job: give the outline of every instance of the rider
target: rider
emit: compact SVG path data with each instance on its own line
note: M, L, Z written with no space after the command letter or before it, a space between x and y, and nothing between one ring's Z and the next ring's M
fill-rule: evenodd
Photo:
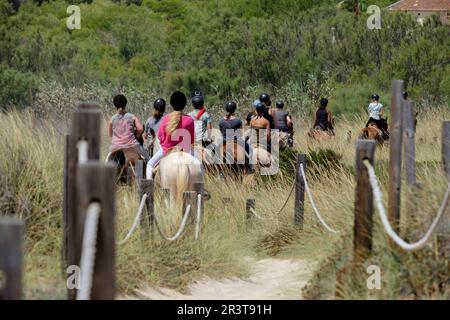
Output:
M333 118L331 112L327 109L328 103L328 99L323 97L320 101L320 105L316 112L316 116L314 124L314 129L318 128L323 131L327 131L334 135Z
M259 134L258 134L260 130L265 130L265 138L267 142L267 151L270 152L270 147L271 129L270 122L264 116L265 113L267 109L265 105L261 103L259 103L256 107L256 115L252 116L250 123L250 125L251 129L255 129L257 133L258 141L259 143Z
M274 110L273 115L274 119L275 129L278 129L279 131L288 133L289 135L288 145L292 148L293 136L293 126L292 119L288 112L283 110L284 106L284 101L280 100L276 102L276 110Z
M113 98L113 103L116 109L116 114L112 116L112 117L108 123L108 127L109 135L112 140L110 151L113 153L122 149L135 148L136 152L142 156L147 161L149 157L146 151L138 141L137 138L141 136L143 132L143 126L136 116L126 111L127 100L125 96L120 93Z
M204 100L203 96L200 92L196 92L192 98L192 104L195 110L189 113L188 115L191 116L194 121L195 127L195 142L199 144L201 143L205 147L211 143L210 134L212 127L211 118L204 105Z
M237 108L237 104L233 101L229 101L225 103L225 108L227 113L219 122L219 128L223 136L223 140L225 144L227 138L227 130L238 130L242 129L242 121L238 118L235 115L236 110ZM235 136L231 136L234 140ZM229 136L228 136L229 139L231 137Z
M157 134L161 147L161 149L156 152L148 162L146 172L147 179L153 179L153 168L169 151L175 147L180 147L180 149L186 152L192 153L192 145L194 144L195 138L194 122L191 117L182 113L182 111L185 107L187 103L187 97L181 92L177 91L172 94L170 99L170 103L174 110L174 111L162 117ZM177 133L177 137L173 136Z
M256 108L259 103L261 103L262 102L258 99L257 99L253 101L252 106L252 110L247 114L246 119L246 126L250 126L250 122L252 117L255 115L256 115Z
M372 122L376 124L378 128L382 131L383 138L387 138L388 136L387 129L387 125L386 120L382 118L384 109L383 110L383 106L379 101L380 98L378 94L374 94L371 96L372 102L368 105L368 110L370 117L366 125L366 129L371 122Z
M235 113L237 108L237 104L233 101L229 101L225 103L225 109L227 113L219 122L219 128L223 136L223 144L231 140L236 141L243 144L244 147L247 154L248 155L250 151L250 147L248 143L242 139L242 132L238 131L243 129L243 123L239 118L235 116ZM247 155L246 158L246 164L251 171L252 167L249 163ZM232 130L233 134L232 135L228 134L227 136L227 130Z
M265 118L269 121L270 125L270 129L274 129L275 127L275 125L273 115L273 108L271 108L271 100L269 94L265 93L262 93L259 98L260 102L265 106L264 117Z
M151 156L153 155L153 148L157 139L156 135L158 131L161 121L162 117L164 114L166 106L166 102L163 98L159 98L154 101L153 107L155 111L152 116L148 118L145 125L144 132L144 137L147 141L148 151Z
M402 96L405 101L408 100L409 100L409 93L407 91L403 91L405 92L402 92Z

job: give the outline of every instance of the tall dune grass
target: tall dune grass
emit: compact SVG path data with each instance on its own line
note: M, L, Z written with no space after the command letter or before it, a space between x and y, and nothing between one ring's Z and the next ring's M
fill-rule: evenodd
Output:
M337 119L336 138L319 142L306 141L306 131L310 126L307 120L298 122L295 143L296 151L312 154L328 149L340 157L337 165L329 166L310 162L307 169L309 182L315 200L326 221L334 228L343 230L340 236L330 234L321 227L314 216L310 203L306 202L304 230L300 231L293 223L293 199L289 201L283 212L277 213L291 189L293 181L292 171L287 169L295 162L284 164L283 172L275 178L255 178L253 183L207 176L206 187L212 198L205 203L205 215L199 241L194 239L192 227L188 227L187 231L179 241L168 243L155 233L149 238L142 237L139 229L125 245L117 247L117 281L120 294L132 294L134 289L150 284L183 290L190 281L205 275L218 278L236 276L245 276L256 259L269 256L310 259L321 262L328 261L329 257L339 257L343 262L349 257L353 228L355 142L360 128L366 122L361 117L351 120ZM62 129L55 130L55 122L50 119L38 120L31 113L11 111L0 116L0 146L2 153L0 164L0 214L16 214L26 220L25 281L26 298L64 298L65 290L64 274L61 265L63 140ZM388 246L386 237L376 218L374 254L367 263L380 265L383 272L383 290L372 292L357 289L355 283L365 283L363 273L346 279L339 289L345 298L450 298L448 282L448 263L437 253L435 244L413 255ZM425 113L420 116L417 132L417 172L421 186L413 212L407 212L404 205L402 211L402 226L408 226L408 237L415 240L426 230L445 191L446 181L440 166L440 121L450 116L449 109ZM117 241L124 237L132 223L138 205L135 189L120 185L117 194ZM332 297L335 287L334 274L339 267L337 262L313 284L321 287L322 293L315 298ZM376 151L376 170L385 193L387 178L388 147ZM255 198L257 211L266 220L245 220L245 201L247 197ZM163 203L157 194L156 212L162 220L167 220ZM106 155L108 140L105 134L102 138L102 154ZM353 138L347 142L346 135L351 129ZM166 225L166 231L174 232L174 228ZM223 197L230 197L232 201L224 203ZM283 160L296 160L288 155ZM180 221L181 212L173 219Z

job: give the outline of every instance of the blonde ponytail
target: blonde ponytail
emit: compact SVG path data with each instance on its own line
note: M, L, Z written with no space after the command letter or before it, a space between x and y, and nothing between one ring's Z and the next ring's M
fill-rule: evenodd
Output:
M170 135L176 130L178 126L181 119L182 112L180 111L172 111L168 116L168 122L166 128L166 133Z

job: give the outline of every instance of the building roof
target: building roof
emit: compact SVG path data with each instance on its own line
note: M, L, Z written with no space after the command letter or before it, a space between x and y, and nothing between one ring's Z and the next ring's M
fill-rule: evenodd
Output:
M388 7L389 10L414 11L446 11L450 10L450 0L402 0L393 4Z

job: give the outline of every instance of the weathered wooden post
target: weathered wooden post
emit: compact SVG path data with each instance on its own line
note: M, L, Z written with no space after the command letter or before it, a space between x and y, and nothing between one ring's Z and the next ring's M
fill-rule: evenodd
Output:
M252 210L255 210L255 199L253 198L247 198L246 203L246 220L248 221L252 218L253 214Z
M372 248L373 207L373 192L369 180L368 170L367 169L363 162L367 159L373 166L374 164L375 142L368 140L358 140L357 144L356 159L356 179L355 202L354 230L353 267L357 267L367 259L371 252Z
M443 168L449 182L450 182L450 121L444 121L442 125L442 162ZM446 248L450 246L450 220L449 216L444 215L442 223L439 229L439 235L441 251Z
M295 198L294 219L294 223L301 229L303 228L304 218L304 209L305 191L305 187L304 178L301 171L300 167L301 163L306 174L306 154L297 154L296 170L295 191Z
M447 175L447 176L450 180L450 121L444 121L442 127L442 162L444 171Z
M147 198L145 202L145 214L141 218L141 225L143 228L143 230L149 230L153 227L154 221L154 180L140 179L138 182L138 203L140 203L144 194L147 194Z
M394 80L392 84L391 111L390 140L389 179L388 215L390 223L395 231L399 234L400 224L400 206L401 172L402 144L403 129L402 128L402 110L403 100L402 93L404 86L404 80Z
M137 178L130 163L130 167L129 165L126 170L127 185L128 185L132 186Z
M76 222L79 228L72 250L74 251L76 260L74 264L80 266L80 262L82 253L82 244L84 233L83 229L86 216L86 210L92 202L99 202L101 206L101 210L97 228L96 245L90 300L111 300L115 298L115 247L116 243L115 236L115 193L116 189L115 178L115 167L113 163L106 164L98 162L90 161L79 165L77 174L78 200L78 213ZM89 271L81 270L81 274Z
M3 279L0 279L0 300L18 300L22 298L22 275L23 239L24 223L20 219L5 216L0 218L0 275L3 275Z
M415 149L415 111L414 113L415 106L414 102L408 101L404 101L403 108L403 119L404 129L403 127L404 135L404 160L406 179L408 186L416 186Z
M136 168L135 166L136 174L136 181L138 181L145 178L145 170L144 161L142 160L137 160L136 163Z
M87 155L89 160L99 160L100 155L101 119L101 113L100 109L97 105L89 104L78 104L72 114L70 126L70 133L66 138L64 173L64 194L63 217L64 233L63 246L67 249L62 249L65 255L63 264L65 271L68 265L75 265L78 263L75 252L70 248L74 248L74 244L77 236L80 232L80 225L76 223L78 220L77 216L78 208L77 172L78 158L78 142L85 139L88 143L88 153ZM73 291L68 293L73 295L72 298L75 298Z

